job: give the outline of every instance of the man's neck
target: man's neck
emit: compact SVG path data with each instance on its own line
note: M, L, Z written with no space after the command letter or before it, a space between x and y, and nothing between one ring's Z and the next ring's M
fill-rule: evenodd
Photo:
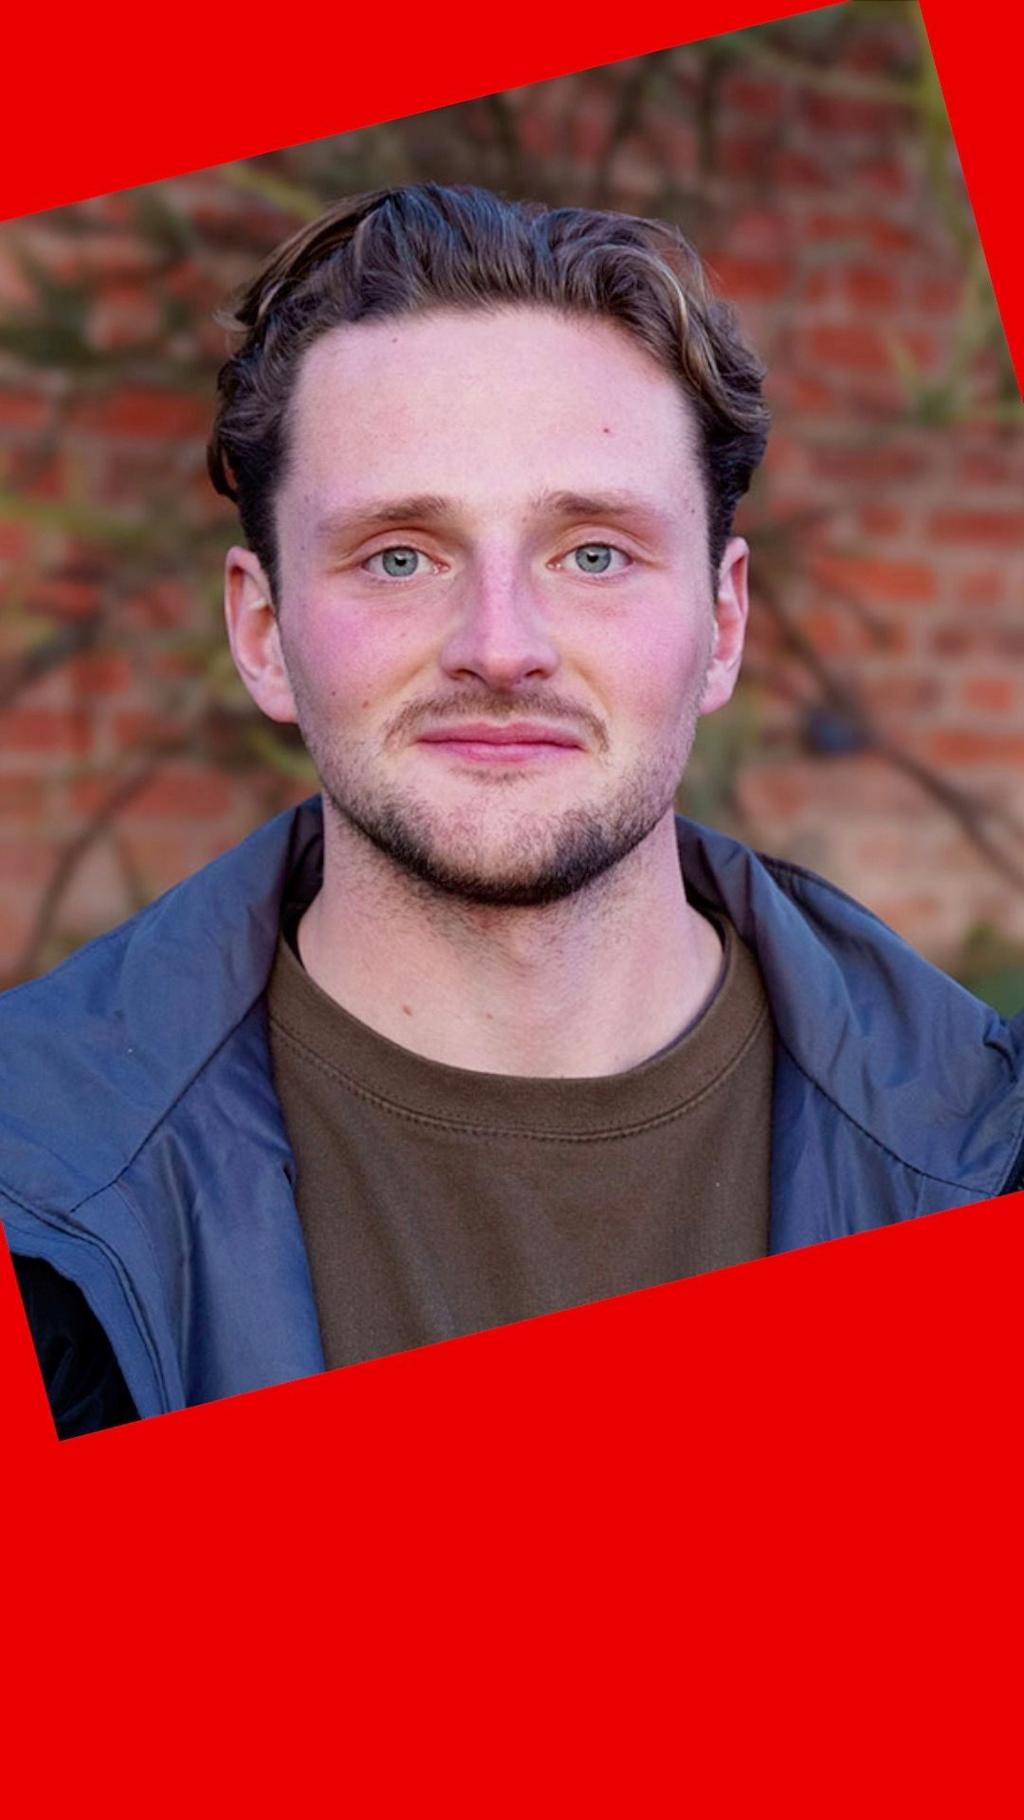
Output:
M722 954L714 928L687 903L671 816L666 817L636 851L588 889L558 904L530 909L471 906L431 891L401 873L357 835L340 830L329 813L325 818L324 885L299 925L299 952L311 979L345 1009L382 1035L423 1057L460 1068L509 1075L551 1078L606 1076L634 1067L667 1046L696 1018L714 990Z

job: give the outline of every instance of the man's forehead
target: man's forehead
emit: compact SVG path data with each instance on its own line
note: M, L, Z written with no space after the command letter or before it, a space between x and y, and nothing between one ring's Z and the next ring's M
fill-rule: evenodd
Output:
M311 421L325 410L371 411L378 399L415 408L417 393L405 390L410 381L429 392L445 393L455 405L496 394L578 391L578 404L598 410L619 400L671 413L691 431L695 429L693 414L676 375L667 371L622 323L611 317L564 312L529 303L496 308L440 309L332 326L312 342L298 363L291 411Z
M584 321L529 308L499 312L454 312L359 324L330 331L309 349L293 401L285 491L300 496L307 523L330 517L336 530L346 514L387 522L432 521L494 508L525 517L591 517L662 512L701 490L696 421L677 381L620 329L602 320Z

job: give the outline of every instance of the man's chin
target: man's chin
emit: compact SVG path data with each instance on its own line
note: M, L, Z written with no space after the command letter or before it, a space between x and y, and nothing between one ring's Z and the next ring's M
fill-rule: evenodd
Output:
M523 827L514 835L488 841L481 830L432 830L425 825L425 818L398 813L393 807L368 814L330 799L342 824L352 828L408 882L469 907L517 909L538 908L566 901L604 877L641 843L651 828L646 819L611 828L588 816L562 817L558 828L544 833Z

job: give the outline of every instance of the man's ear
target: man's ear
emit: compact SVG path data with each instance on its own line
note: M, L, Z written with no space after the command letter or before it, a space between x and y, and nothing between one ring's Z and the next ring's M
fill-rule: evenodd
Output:
M265 572L253 552L235 545L228 552L225 563L225 614L231 653L240 677L253 700L268 717L276 721L294 723L297 719L294 699L284 663L277 621Z
M748 614L748 546L743 538L733 537L727 545L719 568L718 589L714 608L715 628L712 652L700 708L700 714L708 714L726 704L732 696L742 660Z

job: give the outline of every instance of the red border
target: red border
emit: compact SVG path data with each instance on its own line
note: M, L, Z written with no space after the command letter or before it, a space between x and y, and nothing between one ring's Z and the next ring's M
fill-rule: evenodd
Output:
M648 0L604 14L580 3L553 7L542 0L524 0L487 34L480 6L391 8L384 22L374 6L353 7L326 19L300 14L297 31L286 11L210 7L183 0L148 19L137 6L68 9L58 23L20 6L4 26L5 68L24 77L7 81L0 118L0 219L445 105L815 8L810 0Z
M1024 1195L76 1442L55 1443L8 1260L0 1254L0 1358L5 1462L8 1779L26 1781L12 1811L302 1813L323 1802L356 1814L553 1812L793 1814L1003 1812L1016 1781L1006 1654L1015 1655L1020 1612L1017 1456ZM485 49L477 11L462 29L434 10L382 28L376 15L286 33L279 15L160 13L146 45L136 10L57 22L27 10L7 25L2 210L14 214L802 9L706 0L686 7L642 4L599 24L586 9L517 8ZM1023 345L1015 128L1024 25L1018 12L981 31L960 0L927 0L925 14L1011 345Z

